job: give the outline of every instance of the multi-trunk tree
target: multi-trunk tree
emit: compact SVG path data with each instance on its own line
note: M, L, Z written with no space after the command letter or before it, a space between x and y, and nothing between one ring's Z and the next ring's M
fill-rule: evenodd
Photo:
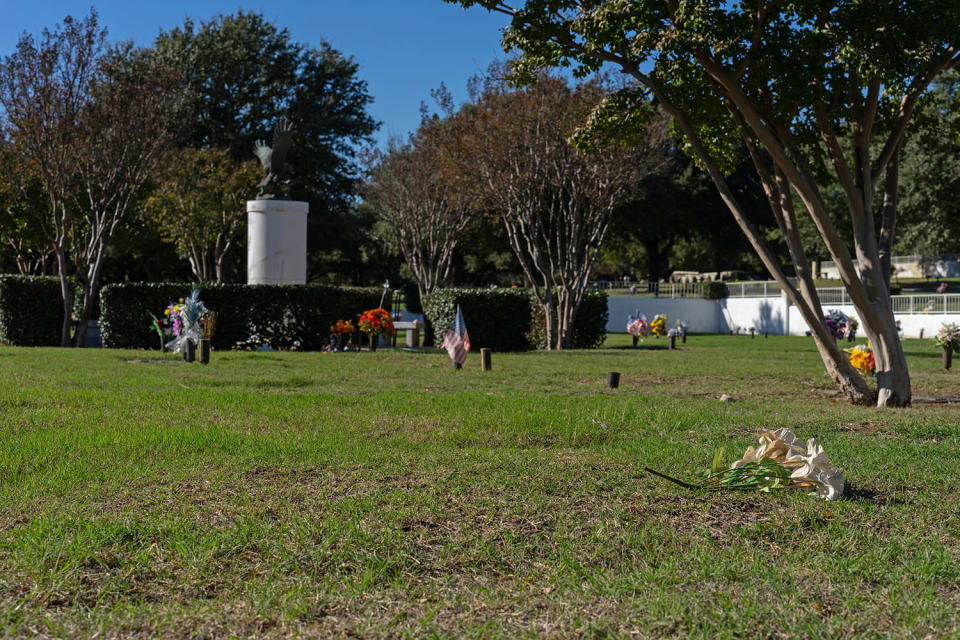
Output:
M895 237L900 155L907 127L921 98L939 75L959 63L960 5L956 1L867 2L844 0L815 2L768 0L749 2L654 0L636 2L528 0L515 7L497 0L449 0L505 13L513 18L504 45L522 52L514 67L519 77L528 79L543 66L572 65L577 73L588 73L610 64L638 82L609 100L592 118L593 129L615 135L629 129L630 119L651 97L673 120L693 156L701 163L758 255L808 323L829 374L853 403L904 406L911 402L910 378L893 315L889 289L891 251ZM794 195L814 224L829 256L835 263L875 351L877 392L853 369L826 329L810 263L799 235ZM725 177L727 159L734 144L746 144L790 255L796 284L749 220ZM819 175L828 170L839 185L849 214L853 243L844 243L829 212Z
M449 118L446 154L459 189L475 195L477 202L500 217L512 248L532 292L543 309L548 349L569 348L576 314L615 209L631 200L643 175L666 161L666 139L662 125L643 126L636 149L629 149L617 142L599 142L588 154L576 150L569 141L579 125L607 93L600 81L583 82L571 88L563 78L542 74L534 86L512 89L496 67L481 86L476 86L472 102Z
M450 281L455 251L463 241L474 215L461 193L451 187L445 176L438 137L443 135L443 124L425 119L417 131L406 142L391 138L385 150L373 153L368 177L361 189L361 194L372 207L404 257L406 264L417 283L421 299Z
M259 166L253 161L238 163L226 150L212 149L198 150L187 148L167 152L156 173L156 183L144 207L163 238L174 243L179 253L187 258L194 277L199 282L224 282L226 260L231 250L239 241L246 222L245 201L253 197L260 174Z
M60 344L83 346L87 321L93 310L105 253L117 227L143 188L161 154L173 140L174 127L182 117L181 81L177 71L154 63L140 52L128 48L106 49L106 31L100 28L95 11L85 19L67 17L55 31L45 30L39 40L25 34L18 42L16 51L0 63L0 100L4 128L20 161L43 186L47 205L39 219L55 256L61 282L64 316ZM80 285L83 297L76 334L70 335L74 298L72 277Z
M42 184L21 164L21 157L6 140L0 139L0 254L6 253L19 273L27 275L42 275L50 272L49 267L52 261L53 251L41 227L42 212L47 210ZM0 260L0 270L4 265L6 260Z

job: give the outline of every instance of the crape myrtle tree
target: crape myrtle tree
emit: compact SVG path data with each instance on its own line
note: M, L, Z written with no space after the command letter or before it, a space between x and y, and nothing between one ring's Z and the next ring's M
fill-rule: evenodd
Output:
M403 256L408 268L416 281L421 299L449 282L456 250L463 239L474 216L459 193L445 179L438 137L442 135L443 123L426 117L416 132L405 141L395 138L388 141L386 148L372 152L369 176L361 188L361 194L371 206Z
M644 125L636 137L643 140L634 151L617 142L597 141L589 154L576 150L568 140L580 122L602 101L607 92L598 79L569 86L565 79L541 73L534 84L524 88L512 88L496 65L482 82L472 83L472 101L447 120L446 153L461 190L474 194L482 207L499 215L513 251L536 300L543 309L547 349L562 349L570 346L575 317L587 288L589 275L597 259L614 210L630 200L643 174L664 162L666 137L662 135L663 127Z
M636 80L640 87L620 92L594 113L590 123L595 130L629 129L631 116L650 97L672 117L690 151L704 167L761 260L809 325L829 375L853 403L900 407L911 404L910 378L893 316L889 289L891 249L895 238L900 154L910 119L933 80L960 61L955 43L960 36L960 3L953 0L859 1L766 0L727 2L719 0L529 0L515 7L496 0L447 0L465 6L479 5L512 17L504 46L523 52L514 69L522 80L544 66L572 66L576 74L589 74L608 63ZM873 393L827 333L808 258L800 241L793 193L812 220L830 258L838 265L840 276L875 350L878 392ZM747 146L792 260L796 285L748 219L725 179L726 157L736 141ZM849 212L853 243L844 243L829 212L818 173L824 167L833 174Z
M42 184L27 169L22 163L22 159L9 142L0 138L0 270L8 264L14 265L18 272L25 275L40 275L48 273L53 251L40 225L46 205Z
M259 165L255 161L238 162L224 149L184 149L172 150L166 154L156 173L156 185L143 206L164 239L175 244L179 254L187 258L193 275L198 281L223 283L226 259L240 238L246 220L245 201L254 195L260 172Z
M128 46L107 49L105 30L100 27L94 11L81 20L68 17L53 31L45 30L37 41L27 33L20 38L15 52L0 63L0 102L4 128L21 161L42 185L47 201L40 222L55 256L63 300L62 347L71 345L71 318L74 306L73 277L80 284L83 299L73 344L83 346L87 320L92 313L106 249L122 219L141 192L162 152L172 142L173 130L182 113L179 73L167 67L152 63L143 53Z

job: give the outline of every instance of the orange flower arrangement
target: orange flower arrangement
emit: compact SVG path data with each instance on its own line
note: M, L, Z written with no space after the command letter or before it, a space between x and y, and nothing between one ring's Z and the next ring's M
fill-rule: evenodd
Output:
M347 321L341 320L337 320L336 324L330 326L331 336L336 337L347 335L351 334L354 330L353 324L348 320Z
M395 334L395 329L391 320L389 312L382 308L368 310L363 312L358 321L357 325L361 332L369 336L380 334L391 335Z

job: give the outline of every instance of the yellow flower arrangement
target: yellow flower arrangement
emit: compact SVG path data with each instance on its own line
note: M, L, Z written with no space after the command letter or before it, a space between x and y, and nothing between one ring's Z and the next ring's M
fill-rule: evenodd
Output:
M868 342L866 345L858 345L845 351L849 356L850 364L856 369L866 376L872 376L875 371L875 360L871 346Z
M667 316L664 314L656 314L650 324L651 332L658 337L666 335L666 330Z

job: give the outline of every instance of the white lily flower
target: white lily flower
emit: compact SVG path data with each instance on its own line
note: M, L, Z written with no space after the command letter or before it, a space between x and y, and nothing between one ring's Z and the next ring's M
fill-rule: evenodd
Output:
M808 439L805 447L789 429L782 428L772 432L768 430L759 435L759 448L749 447L741 460L734 462L731 468L737 468L752 461L765 458L781 464L791 471L791 481L797 485L809 487L816 495L828 500L836 500L844 491L844 481L842 473L830 465L823 447L813 438Z

